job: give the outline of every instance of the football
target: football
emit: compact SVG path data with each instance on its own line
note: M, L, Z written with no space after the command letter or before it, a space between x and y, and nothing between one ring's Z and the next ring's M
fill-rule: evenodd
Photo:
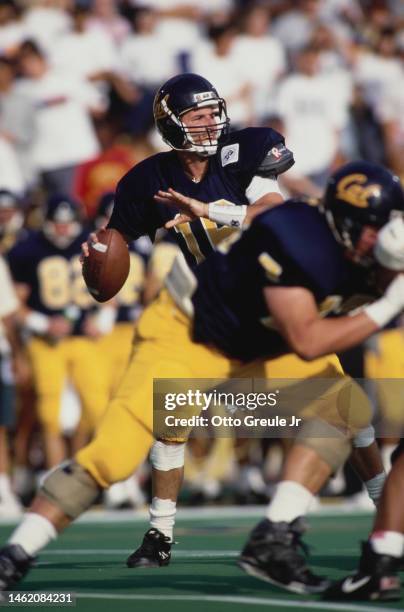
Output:
M96 233L98 241L91 244L89 248L89 254L84 260L82 271L85 282L90 293L99 302L104 302L114 297L124 284L128 276L129 272L130 260L128 247L125 241L119 232L114 229L101 229Z

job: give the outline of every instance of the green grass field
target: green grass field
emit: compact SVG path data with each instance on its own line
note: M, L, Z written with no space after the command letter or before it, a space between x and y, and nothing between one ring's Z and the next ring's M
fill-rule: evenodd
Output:
M258 513L248 516L235 508L227 513L213 511L211 516L184 514L177 523L175 548L171 565L162 569L136 570L128 569L125 564L126 557L138 545L147 525L146 520L115 520L77 523L40 556L38 563L21 585L20 590L35 591L71 591L77 594L77 610L88 612L118 611L177 612L236 612L253 609L290 610L351 610L355 611L404 609L404 600L393 604L340 604L322 601L317 597L304 598L286 593L268 584L245 575L235 564L236 557L250 530L259 517ZM356 566L359 552L359 540L366 537L371 521L370 516L342 514L336 517L316 515L308 519L311 529L305 540L311 545L310 562L313 570L334 578L340 577ZM2 542L10 531L10 526L1 525L0 530Z

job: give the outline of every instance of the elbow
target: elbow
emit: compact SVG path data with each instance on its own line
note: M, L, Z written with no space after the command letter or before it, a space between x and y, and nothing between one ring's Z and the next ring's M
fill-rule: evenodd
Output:
M289 343L294 353L301 359L306 362L310 362L320 357L324 354L320 347L317 347L312 338L303 338L295 339Z

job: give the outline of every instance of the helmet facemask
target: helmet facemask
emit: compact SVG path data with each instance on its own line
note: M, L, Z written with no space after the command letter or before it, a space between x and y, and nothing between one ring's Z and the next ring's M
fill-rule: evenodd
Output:
M220 138L228 134L230 120L227 115L226 104L223 98L213 97L197 103L191 107L186 109L179 115L177 115L169 109L168 105L164 99L161 103L167 115L180 131L181 137L177 140L182 141L175 146L172 141L163 137L165 141L175 150L192 152L202 157L208 157L216 154ZM196 125L188 126L184 124L182 117L190 111L213 106L217 107L216 125L212 126Z
M63 249L68 248L81 232L82 226L80 221L78 212L71 208L69 204L62 202L52 214L44 220L43 227L43 232L47 239L58 248Z

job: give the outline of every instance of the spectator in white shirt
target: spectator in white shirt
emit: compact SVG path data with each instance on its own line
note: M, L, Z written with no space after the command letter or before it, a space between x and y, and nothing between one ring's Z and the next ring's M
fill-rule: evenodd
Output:
M353 47L350 58L355 81L360 87L364 97L367 103L374 108L379 104L382 93L385 89L398 83L402 75L399 59L397 55L397 48L394 33L391 29L382 30L372 47L359 45Z
M211 26L208 31L210 42L198 45L190 59L191 71L203 75L216 86L226 101L228 113L234 128L244 127L253 122L252 88L245 72L245 68L238 55L233 54L234 45L238 35L238 31L232 22L228 22L223 25Z
M346 98L341 96L338 91L338 82L333 87L333 81L319 72L319 55L317 50L311 47L307 47L296 56L297 71L283 79L279 89L277 101L277 113L283 121L283 132L290 148L294 151L295 164L289 175L307 177L320 187L324 186L328 174L339 153L340 131L346 126L348 119L348 104Z
M88 83L51 68L35 43L27 41L22 46L18 55L18 63L21 74L26 78L20 83L20 90L31 102L34 121L34 136L29 150L34 168L40 174L45 187L51 193L72 193L74 176L77 165L92 159L99 153L99 147L90 112L103 112L102 102L94 90Z
M176 55L190 53L201 37L200 29L200 25L203 15L203 8L202 3L196 3L191 0L140 0L135 4L140 7L148 7L153 9L159 17L157 29L158 34L171 49L172 53Z
M114 0L94 0L91 4L92 11L92 15L89 20L88 28L104 32L117 47L122 43L130 33L130 26L127 20L119 14L118 7L119 3Z
M389 165L398 175L404 178L404 61L402 61L401 68L401 77L395 83L391 82L383 91L376 109L376 114L379 120L383 130L387 156Z
M19 11L16 2L13 0L3 0L0 5L0 54L3 56L11 57L16 51L26 37L25 29L23 24L19 17Z
M153 113L152 108L155 92L165 81L180 71L176 61L176 57L171 48L157 31L158 15L153 9L141 7L134 11L133 20L134 32L125 40L120 51L120 69L122 76L136 87L137 99L126 114L126 127L132 135L137 136L146 133L153 125Z
M91 13L89 7L77 5L71 10L72 22L72 29L60 37L54 47L50 60L51 64L56 68L77 78L87 79L96 77L97 73L116 69L118 62L117 49L110 36L101 28L88 28L88 24Z
M18 164L22 173L24 185L28 187L34 183L35 176L29 156L28 149L34 135L34 121L31 104L27 98L19 92L19 85L16 79L14 63L4 57L0 57L0 132L5 139L12 145L18 158ZM20 186L14 185L13 191L20 193L25 189Z
M248 5L241 17L241 35L237 36L232 52L245 72L245 79L249 81L252 87L253 93L254 112L256 119L260 120L268 111L268 100L273 94L275 83L285 70L286 66L284 49L277 39L269 34L270 16L269 11L265 6L257 4Z
M55 44L61 35L69 31L71 26L71 20L69 15L65 9L69 1L67 0L63 3L56 0L37 0L34 2L30 1L30 6L23 15L23 24L25 32L25 39L32 39L37 43L44 53L51 54Z
M293 3L293 8L285 11L282 15L275 19L272 28L272 33L282 44L287 51L293 53L307 46L311 38L313 31L320 22L320 14L321 4L320 0L297 0Z

